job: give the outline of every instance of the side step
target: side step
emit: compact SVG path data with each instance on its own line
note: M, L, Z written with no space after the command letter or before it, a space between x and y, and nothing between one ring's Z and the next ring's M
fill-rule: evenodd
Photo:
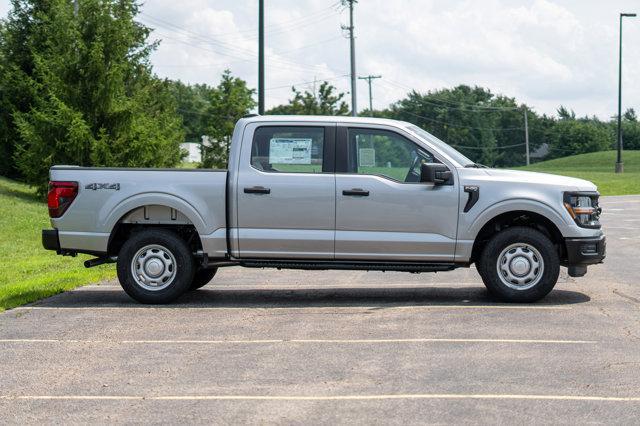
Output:
M350 262L320 261L289 261L245 260L240 262L241 266L253 268L301 269L304 270L340 270L395 271L410 272L415 273L428 272L449 271L461 266L453 263L426 263L394 262L388 263L357 261Z

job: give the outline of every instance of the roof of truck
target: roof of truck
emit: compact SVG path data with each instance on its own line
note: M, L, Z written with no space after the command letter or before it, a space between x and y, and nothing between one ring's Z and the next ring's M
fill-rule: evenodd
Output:
M412 124L410 123L397 120L381 118L367 117L339 116L325 116L303 115L255 115L246 117L243 119L252 122L280 122L284 121L291 122L334 122L339 123L374 124L389 125L406 127Z

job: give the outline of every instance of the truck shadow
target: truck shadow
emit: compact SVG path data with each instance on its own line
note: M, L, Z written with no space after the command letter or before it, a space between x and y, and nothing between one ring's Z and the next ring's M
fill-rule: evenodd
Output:
M236 289L230 288L216 289L215 285L210 285L198 290L187 293L171 305L141 305L130 298L117 286L108 286L104 288L80 289L55 296L38 302L35 306L74 308L98 307L163 308L278 308L339 307L362 307L383 308L401 306L514 306L514 304L505 304L495 299L482 287L411 287L389 288L379 287L335 288L275 289ZM550 307L590 302L590 297L582 292L564 290L554 290L544 299L532 305ZM533 304L523 304L520 306L529 306Z

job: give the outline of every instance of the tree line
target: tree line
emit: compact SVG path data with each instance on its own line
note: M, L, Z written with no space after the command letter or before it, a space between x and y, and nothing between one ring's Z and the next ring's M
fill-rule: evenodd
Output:
M225 167L235 121L255 108L255 91L243 80L225 70L216 86L201 84L190 85L157 77L153 72L149 57L159 44L150 40L151 29L137 21L141 4L132 0L80 0L77 10L69 0L11 0L12 7L6 19L0 21L0 174L22 180L45 192L50 165L59 164L90 166L171 167L180 163L185 154L179 147L183 141L207 141L202 147L202 167ZM542 114L510 97L494 94L487 88L460 86L426 92L410 91L404 98L382 110L362 111L361 115L399 119L414 123L455 147L473 160L487 165L503 167L522 165L525 161L525 110L527 115L530 150L539 158L545 159L610 149L615 146L616 120L603 121L595 117L578 117L569 109L560 106L556 116ZM343 94L326 81L315 91L301 91L293 86L290 102L270 109L267 114L349 115L350 111ZM640 124L634 110L630 109L623 115L624 149L640 149Z

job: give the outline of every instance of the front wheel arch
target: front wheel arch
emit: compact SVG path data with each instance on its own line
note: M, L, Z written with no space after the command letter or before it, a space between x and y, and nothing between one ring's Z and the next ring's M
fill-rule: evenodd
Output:
M541 214L525 210L514 210L497 215L485 223L476 236L473 245L470 262L471 263L477 262L484 248L492 236L501 231L507 228L517 226L523 226L538 230L547 236L552 242L556 248L560 259L566 258L566 248L563 235L555 223Z

